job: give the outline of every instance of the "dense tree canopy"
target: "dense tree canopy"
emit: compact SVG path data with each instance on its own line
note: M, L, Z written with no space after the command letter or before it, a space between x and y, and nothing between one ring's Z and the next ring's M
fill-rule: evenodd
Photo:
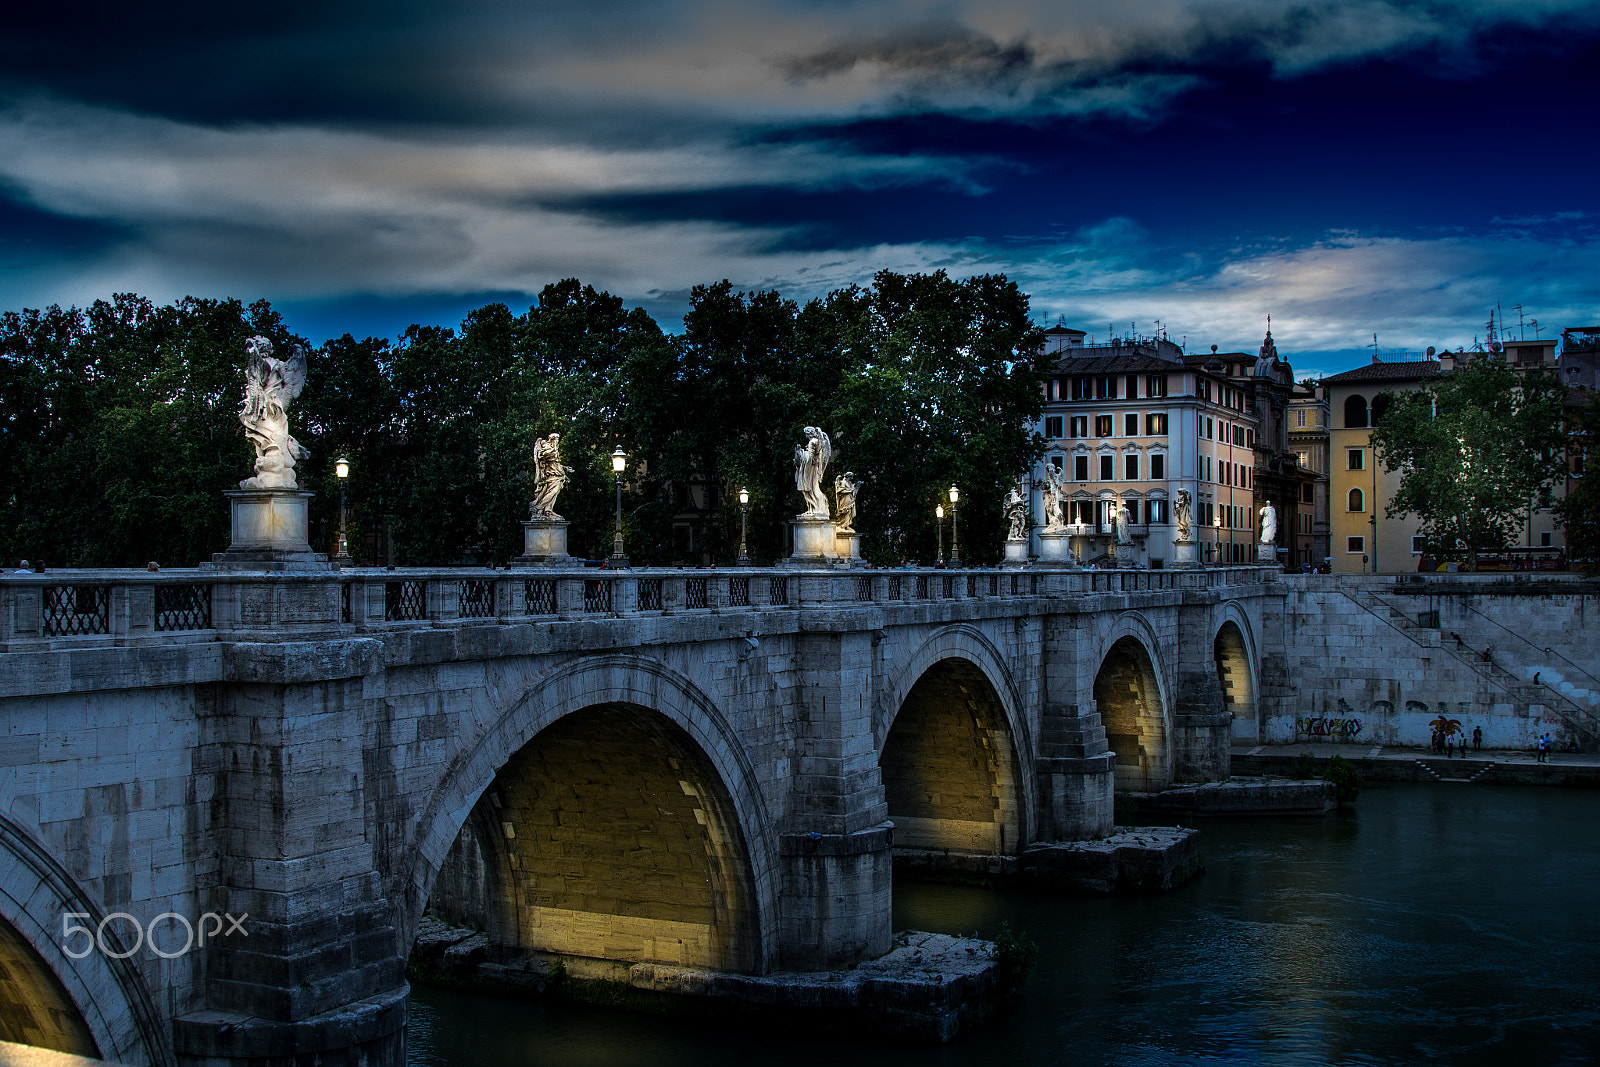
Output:
M1600 479L1590 472L1588 462L1597 454L1596 445L1600 443L1600 394L1582 394L1568 409L1569 453L1568 461L1579 476L1572 481L1564 498L1555 502L1555 513L1565 532L1569 555L1588 573L1600 572Z
M1435 555L1465 554L1473 561L1479 551L1508 547L1520 536L1530 508L1547 498L1554 480L1562 475L1565 440L1562 419L1565 390L1552 374L1512 370L1500 357L1484 355L1438 378L1416 391L1385 394L1391 402L1373 434L1374 445L1387 471L1401 473L1400 485L1386 511L1390 518L1414 513L1422 520L1419 532Z
M312 541L326 549L336 533L340 488L332 469L340 454L352 461L347 489L352 549L359 560L427 564L508 559L519 552L531 486L528 467L534 437L557 431L573 478L558 501L575 555L608 553L613 517L610 451L621 446L629 456L623 507L629 553L638 563L729 562L738 551L738 488L749 488L751 555L766 561L786 554L786 520L802 506L793 484L792 452L807 424L832 433L836 459L826 478L850 469L866 482L857 522L868 554L879 561L933 557L934 507L950 484L960 486L964 556L982 562L998 555L1001 494L1041 450L1030 424L1039 415L1042 331L1029 322L1027 299L1005 278L881 273L869 287L840 290L802 307L772 291L742 292L725 282L694 288L681 335L669 336L642 310L572 279L547 287L525 314L494 303L471 312L457 329L411 326L396 340L342 336L309 353L309 383L291 411L291 430L309 452L297 469L302 487L314 490ZM295 343L270 305L188 299L164 308L130 294L80 310L54 308L0 317L0 553L63 565L190 565L227 546L227 513L220 494L251 472L251 452L237 423L244 339L259 332L283 347Z

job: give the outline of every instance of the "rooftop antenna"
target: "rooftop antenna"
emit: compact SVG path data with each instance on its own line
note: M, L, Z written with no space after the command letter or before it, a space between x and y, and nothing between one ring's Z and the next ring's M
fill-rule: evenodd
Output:
M1373 356L1372 360L1373 364L1380 363L1377 334L1374 333L1372 342L1370 346L1373 351Z
M1496 316L1496 312L1492 310L1487 325L1486 343L1493 344L1496 339L1496 328L1495 324Z
M1519 304L1512 309L1519 311L1519 340L1525 340L1525 326L1523 318L1523 306Z
M1540 339L1539 336L1542 328L1537 319L1529 319L1528 322L1529 326L1535 329L1536 336L1536 340Z

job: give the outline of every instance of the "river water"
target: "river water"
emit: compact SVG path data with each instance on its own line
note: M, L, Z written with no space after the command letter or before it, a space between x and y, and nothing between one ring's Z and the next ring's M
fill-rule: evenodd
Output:
M895 926L994 937L1003 922L1027 931L1039 946L1038 963L1013 1008L971 1035L944 1047L911 1049L832 1041L802 1031L714 1032L699 1024L592 1009L535 1005L414 987L409 1042L411 1067L734 1065L860 1067L1101 1064L1583 1064L1600 1063L1600 792L1534 787L1396 784L1368 786L1350 814L1318 819L1201 819L1204 874L1173 893L1152 897L1083 900L897 882Z

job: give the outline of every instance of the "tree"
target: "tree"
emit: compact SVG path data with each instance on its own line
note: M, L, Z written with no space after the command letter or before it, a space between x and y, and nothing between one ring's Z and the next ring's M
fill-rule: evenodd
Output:
M1596 442L1600 442L1600 395L1590 393L1567 409L1567 422L1570 433L1569 443L1578 476L1564 498L1554 504L1556 519L1565 531L1568 555L1588 573L1600 572L1600 480L1584 466Z
M1373 444L1387 471L1401 473L1400 485L1385 513L1392 518L1415 514L1421 519L1420 534L1431 549L1440 553L1465 551L1474 570L1478 551L1508 547L1519 536L1528 514L1562 472L1565 444L1562 417L1565 390L1553 376L1543 371L1522 373L1509 368L1501 357L1484 355L1414 391L1382 394L1390 404L1373 434Z

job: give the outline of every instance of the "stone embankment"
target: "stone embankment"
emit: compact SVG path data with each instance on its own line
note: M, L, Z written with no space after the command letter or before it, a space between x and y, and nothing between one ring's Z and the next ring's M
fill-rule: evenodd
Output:
M551 955L499 946L471 928L452 926L429 916L422 921L409 964L412 979L466 990L522 997L601 1004L682 1015L703 1011L726 1023L729 1009L751 1023L780 1014L790 1026L799 1021L812 1030L869 1033L878 1038L916 1044L945 1042L985 1021L997 1008L1006 989L1005 966L994 944L980 939L919 932L898 933L893 949L877 959L830 971L793 971L754 975L696 967Z
M1600 755L1589 753L1551 753L1544 763L1532 752L1484 749L1469 756L1445 757L1424 749L1383 746L1284 744L1234 748L1229 762L1236 773L1287 776L1304 752L1316 757L1318 774L1329 757L1339 754L1351 762L1365 781L1405 781L1474 784L1516 784L1600 788Z
M1172 826L1118 827L1103 839L1040 843L1027 847L1020 856L965 853L942 850L897 848L893 857L896 874L928 881L1016 888L1078 896L1156 893L1169 891L1202 871L1195 830Z

